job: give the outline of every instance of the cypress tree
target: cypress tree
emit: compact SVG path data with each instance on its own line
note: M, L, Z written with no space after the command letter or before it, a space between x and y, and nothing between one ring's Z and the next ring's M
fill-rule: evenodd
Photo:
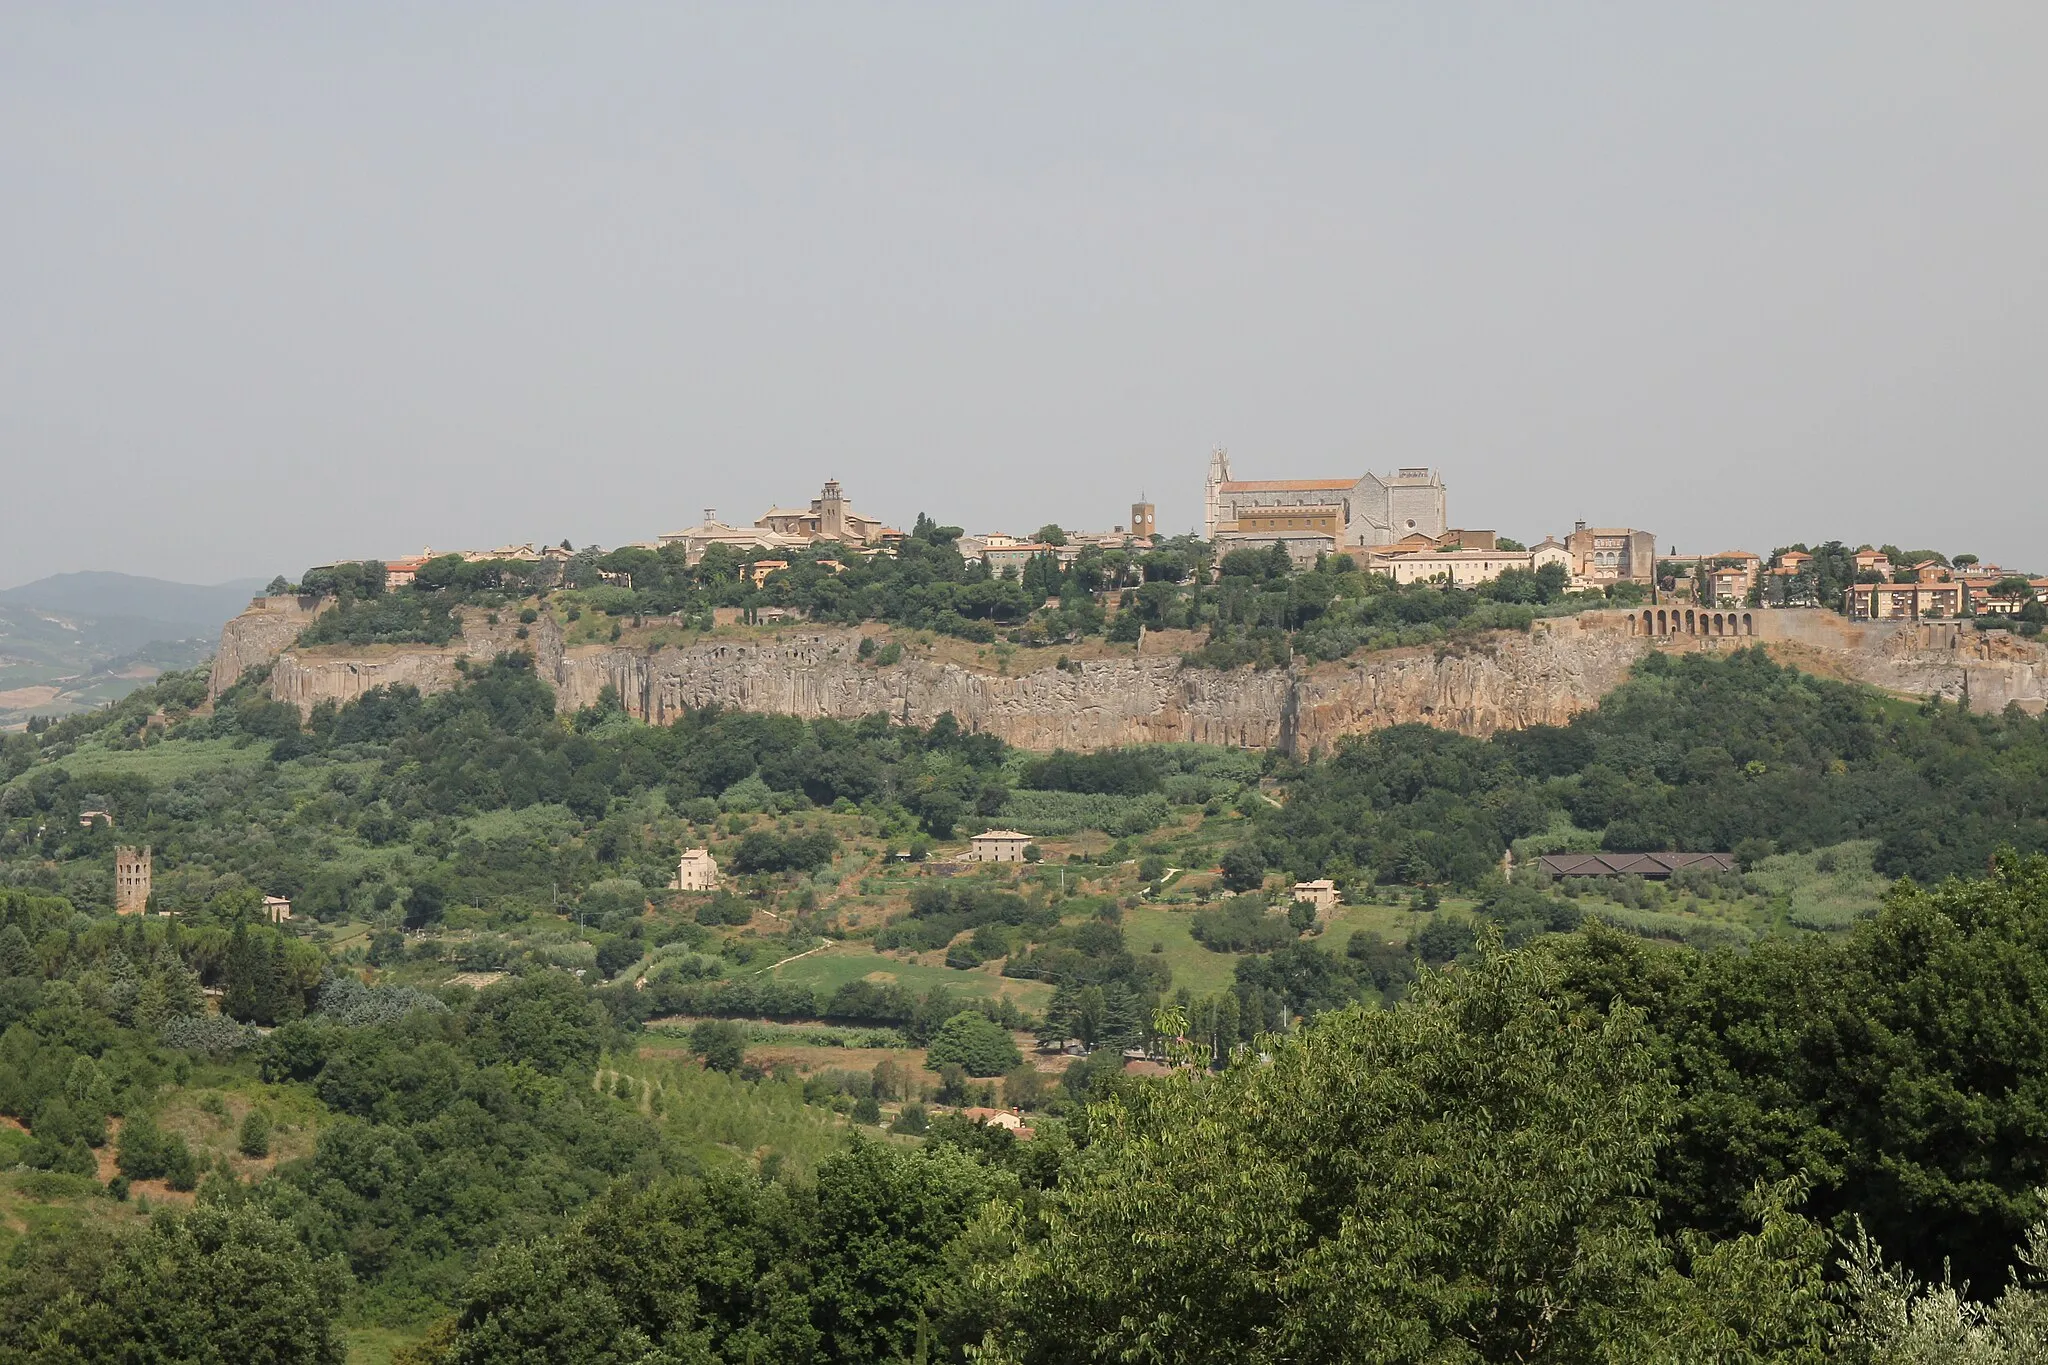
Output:
M248 1023L256 1018L260 1005L259 992L261 979L267 974L267 963L260 944L251 940L246 923L237 923L226 956L224 993L220 1007L223 1015Z

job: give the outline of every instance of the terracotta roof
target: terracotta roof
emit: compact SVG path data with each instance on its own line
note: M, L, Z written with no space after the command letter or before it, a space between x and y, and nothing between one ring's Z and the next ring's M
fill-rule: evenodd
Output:
M1358 482L1355 478L1330 480L1278 480L1225 482L1219 486L1221 492L1275 492L1333 490L1354 488Z
M988 830L972 837L976 839L983 839L992 838L1012 840L1028 840L1031 836L1014 831L1002 830Z
M1678 870L1699 869L1711 871L1736 871L1733 855L1726 853L1687 853L1652 852L1644 853L1560 854L1542 855L1539 864L1553 876L1595 876L1638 875L1651 878L1667 877Z

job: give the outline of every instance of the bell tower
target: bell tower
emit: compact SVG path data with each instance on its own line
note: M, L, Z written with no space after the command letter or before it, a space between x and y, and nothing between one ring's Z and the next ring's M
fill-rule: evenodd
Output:
M1204 507L1204 538L1213 539L1225 518L1221 492L1222 485L1231 481L1232 476L1227 451L1220 446L1211 452L1205 484Z
M819 503L819 516L818 537L823 540L844 542L847 538L845 523L845 502L840 483L835 479L830 479L824 484Z

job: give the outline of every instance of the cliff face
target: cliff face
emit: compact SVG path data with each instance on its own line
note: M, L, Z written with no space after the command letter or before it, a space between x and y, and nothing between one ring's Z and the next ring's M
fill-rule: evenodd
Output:
M837 630L784 634L770 641L716 642L655 652L584 648L571 652L557 668L558 707L572 710L593 703L604 686L614 687L627 711L659 725L689 708L711 705L800 716L852 719L880 712L900 721L927 725L949 710L964 726L1030 749L1081 748L1179 740L1260 745L1274 743L1285 707L1288 674L1220 674L1182 669L1176 657L1134 657L1080 663L1077 672L1050 669L1009 677L913 657L883 669L858 661L859 632Z
M504 652L532 651L542 677L551 677L562 651L559 625L545 616L525 628L527 635L522 639L515 613L504 613L496 623L480 610L461 612L462 640L444 647L421 645L321 646L308 649L286 649L275 656L270 683L273 699L295 703L303 714L324 699L343 705L377 686L411 685L427 695L454 687L459 678L458 660L486 662Z
M288 647L321 611L333 605L332 599L283 595L255 597L248 609L225 624L209 676L209 699L217 697L239 680L246 669L269 663Z
M964 726L1034 751L1185 741L1306 752L1330 747L1340 738L1413 721L1476 735L1536 724L1558 724L1597 704L1648 649L1723 650L1762 641L1804 666L1904 694L1964 697L1978 710L1998 710L2010 700L2039 711L2048 677L2048 648L1943 622L1906 627L1857 625L1820 612L1758 612L1750 636L1648 638L1631 627L1629 612L1599 612L1541 622L1528 634L1500 634L1470 649L1393 651L1337 663L1263 671L1187 669L1174 656L1124 655L1008 677L913 654L884 669L859 661L857 630L817 629L648 650L608 646L564 648L559 627L545 616L520 632L510 612L494 623L481 611L464 611L462 640L449 646L285 647L315 609L286 598L291 607L260 605L228 626L214 673L216 690L227 685L268 645L274 654L271 695L307 710L323 699L342 704L377 686L403 684L431 693L456 685L459 660L485 661L506 651L529 650L565 712L591 705L610 686L631 715L665 725L687 708L711 705L812 718L854 719L877 713L924 726L950 711Z
M1656 638L1655 647L1680 652L1724 649L1762 643L1778 658L1806 670L1858 682L1905 697L1937 696L1981 713L1996 713L2012 703L2035 715L2048 708L2048 646L2004 631L1979 632L1969 621L1856 622L1822 610L1751 610L1718 614L1731 623L1740 619L1743 633L1723 636L1678 632ZM1640 636L1640 617L1628 611L1595 611L1567 620L1537 623L1540 628Z
M590 704L610 685L631 714L662 725L689 707L712 705L801 716L852 719L878 712L923 726L949 711L965 726L1026 749L1093 748L1152 742L1191 742L1298 750L1328 746L1339 737L1417 721L1473 734L1569 719L1618 683L1643 646L1614 634L1500 636L1483 648L1439 658L1429 651L1402 651L1316 668L1225 671L1183 668L1176 658L1137 657L1079 663L1077 671L1047 670L1011 677L972 671L953 664L909 659L888 668L870 668L857 660L858 633L834 631L785 636L767 643L711 644L647 654L612 649L572 651L557 670L558 706L571 710Z

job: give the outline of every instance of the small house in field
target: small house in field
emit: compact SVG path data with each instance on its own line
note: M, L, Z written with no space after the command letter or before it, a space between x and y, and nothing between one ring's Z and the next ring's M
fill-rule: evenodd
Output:
M290 898L267 895L263 899L263 913L266 920L274 924L278 924L288 921L292 918Z
M1019 832L1004 830L990 830L972 837L966 861L992 863L1023 863L1025 849L1031 842L1031 837Z
M1003 1109L980 1106L961 1108L959 1115L970 1122L1004 1129L1014 1134L1021 1140L1028 1140L1035 1136L1035 1130L1023 1122L1019 1111L1012 1109Z
M1293 885L1293 901L1300 903L1307 903L1313 906L1317 920L1326 919L1339 903L1339 896L1333 880L1327 879L1318 879L1312 881L1298 882Z

